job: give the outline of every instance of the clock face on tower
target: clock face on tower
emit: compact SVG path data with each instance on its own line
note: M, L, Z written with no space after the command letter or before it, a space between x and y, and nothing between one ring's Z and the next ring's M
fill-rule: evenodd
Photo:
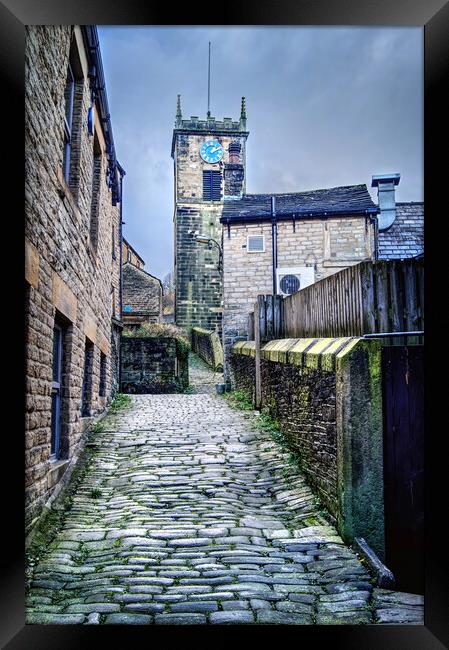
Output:
M200 150L200 154L202 158L205 162L212 163L217 163L222 157L224 152L222 147L217 140L207 140L202 146Z

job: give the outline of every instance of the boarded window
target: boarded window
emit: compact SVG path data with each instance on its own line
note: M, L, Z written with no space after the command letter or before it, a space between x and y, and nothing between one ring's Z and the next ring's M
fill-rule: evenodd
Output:
M221 200L222 195L221 188L222 176L219 171L207 170L203 170L203 200L210 201L217 201Z
M265 242L264 235L254 235L252 236L248 236L247 241L247 252L265 252Z

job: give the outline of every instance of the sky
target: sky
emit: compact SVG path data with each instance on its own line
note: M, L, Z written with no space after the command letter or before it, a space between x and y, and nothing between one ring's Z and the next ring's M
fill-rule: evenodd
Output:
M211 42L211 113L217 120L227 116L239 120L242 95L246 98L247 128L247 193L293 192L364 183L377 204L377 190L371 187L371 175L400 172L401 179L396 191L396 201L423 201L423 29L419 27L193 27L99 26L98 31L117 158L126 172L123 189L123 235L145 261L145 270L162 279L173 267L174 172L171 150L177 95L181 95L183 119L195 115L205 120L207 108L208 43Z

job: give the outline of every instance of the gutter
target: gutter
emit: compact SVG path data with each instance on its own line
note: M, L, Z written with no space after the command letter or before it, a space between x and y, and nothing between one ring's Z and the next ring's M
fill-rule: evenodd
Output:
M118 163L117 163L108 102L103 68L97 29L95 25L82 25L81 28L90 61L89 76L91 80L92 103L97 105L99 115L106 143L106 147L108 158L108 186L112 188L112 204L115 205L121 201L121 182L118 178Z
M277 221L287 220L291 220L295 221L305 217L318 218L322 219L323 218L335 216L354 215L367 216L371 217L377 214L378 210L377 207L362 210L358 209L354 210L342 209L344 210L334 210L311 212L300 212L296 211L277 215ZM262 213L246 215L238 215L226 216L224 215L219 219L222 224L268 221L272 218L271 214L266 212Z

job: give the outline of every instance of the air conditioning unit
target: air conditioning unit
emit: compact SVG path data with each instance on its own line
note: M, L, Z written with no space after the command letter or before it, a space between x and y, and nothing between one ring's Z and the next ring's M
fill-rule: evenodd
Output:
M285 296L290 295L301 289L314 283L315 281L314 266L304 266L300 267L285 267L277 269L277 293Z

